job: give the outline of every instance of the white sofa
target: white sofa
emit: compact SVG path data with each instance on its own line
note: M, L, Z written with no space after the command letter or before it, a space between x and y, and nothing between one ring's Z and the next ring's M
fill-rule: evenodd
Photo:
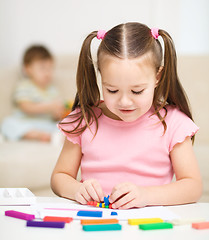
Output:
M49 185L51 172L58 157L62 147L46 143L23 141L15 142L2 141L0 138L0 187L27 187L34 191L38 191L42 189L49 189ZM204 193L202 199L204 201L209 201L209 129L208 125L209 115L209 109L207 101L209 94L209 56L182 56L178 58L179 75L183 85L190 99L195 121L200 128L195 140L194 148L199 162L200 168L204 183ZM73 99L76 91L75 82L76 69L77 61L77 57L73 56L60 56L62 57L57 57L54 82L60 90L65 99ZM12 111L12 103L11 101L12 93L20 75L18 68L0 69L0 82L1 86L0 91L0 121Z

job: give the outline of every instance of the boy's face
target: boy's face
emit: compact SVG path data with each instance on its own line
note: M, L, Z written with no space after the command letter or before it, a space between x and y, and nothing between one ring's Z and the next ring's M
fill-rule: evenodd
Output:
M35 60L31 63L24 67L27 75L33 82L39 86L39 87L44 88L48 86L52 79L53 71L53 60L49 59L43 59L45 60L39 59L41 60Z

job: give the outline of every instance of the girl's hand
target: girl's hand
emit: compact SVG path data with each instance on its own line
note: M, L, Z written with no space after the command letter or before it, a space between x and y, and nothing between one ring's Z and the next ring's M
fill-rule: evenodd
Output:
M97 180L93 179L88 179L90 180L87 180L82 183L81 184L78 190L75 195L75 200L80 203L83 204L87 204L87 202L92 201L102 202L104 200L104 196L105 196L101 187L101 186Z
M109 198L110 203L113 203L112 207L114 208L123 209L127 209L135 207L143 207L147 205L146 202L146 188L138 186L128 182L127 182L116 185L113 189L112 192Z

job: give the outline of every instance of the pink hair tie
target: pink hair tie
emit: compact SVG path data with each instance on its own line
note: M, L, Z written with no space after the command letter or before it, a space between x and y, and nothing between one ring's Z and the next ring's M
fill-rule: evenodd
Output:
M104 39L105 35L106 35L106 31L104 30L99 30L97 33L97 39Z
M159 29L157 28L152 28L151 31L152 36L156 39L158 39L159 33L158 34Z

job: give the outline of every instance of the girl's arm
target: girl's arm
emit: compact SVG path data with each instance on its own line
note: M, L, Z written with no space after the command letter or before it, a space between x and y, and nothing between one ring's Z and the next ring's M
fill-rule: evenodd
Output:
M148 192L149 200L148 199L149 205L166 205L181 204L195 202L201 197L202 191L202 182L200 173L197 161L193 150L192 143L191 139L189 137L182 143L176 144L173 149L170 153L170 156L174 172L176 177L176 181L170 184L164 185L160 187L153 187L147 188ZM154 195L156 191L157 195Z
M131 184L121 184L121 186L117 186L114 188L110 198L111 203L115 201L114 206L119 209L120 207L125 209L133 207L138 207L150 205L172 205L189 203L196 202L200 197L202 193L202 182L198 165L193 149L191 140L189 137L183 142L175 145L173 149L170 153L170 156L174 172L176 177L176 181L166 185L158 186L146 187L134 186ZM121 198L118 200L116 199Z
M59 196L75 200L83 204L87 204L88 201L94 200L98 202L102 201L104 196L102 189L100 185L96 180L92 179L86 181L82 183L76 180L77 175L81 160L82 154L80 146L78 144L74 144L66 139L62 150L58 160L51 177L51 187L55 194L59 195Z
M75 194L81 184L81 183L76 180L78 170L80 165L81 157L82 155L80 146L78 144L74 144L66 139L65 140L65 141L60 155L56 164L53 172L51 178L51 187L55 194L60 195L58 196L69 198L73 200L75 200Z

